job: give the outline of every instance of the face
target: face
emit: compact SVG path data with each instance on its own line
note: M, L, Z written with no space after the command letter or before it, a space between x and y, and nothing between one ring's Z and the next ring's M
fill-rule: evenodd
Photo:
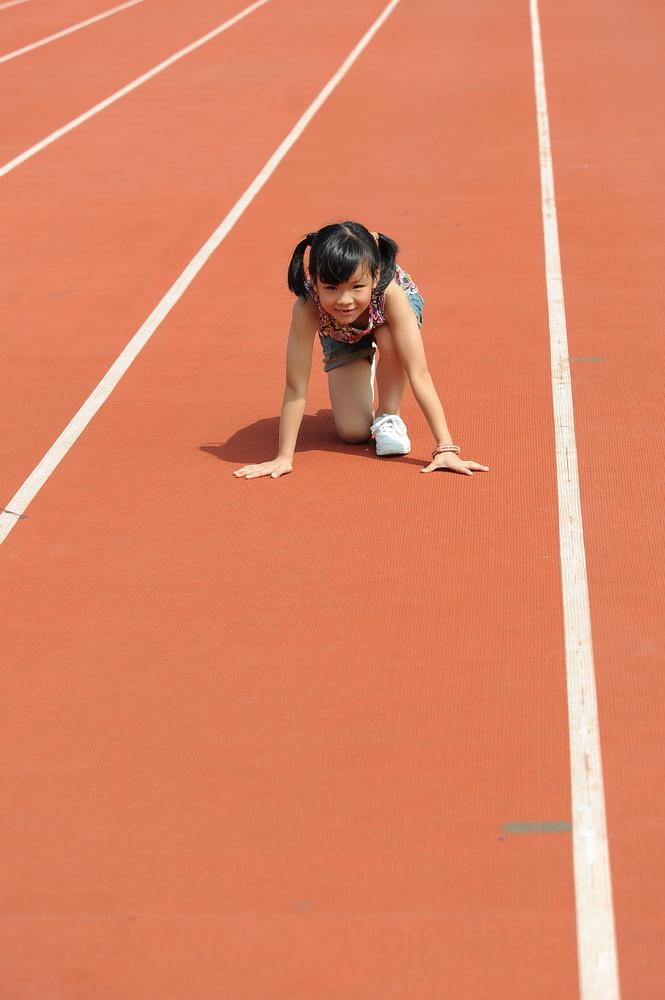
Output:
M377 282L365 268L359 268L350 278L347 282L336 285L326 284L317 280L317 293L321 304L326 311L342 324L351 324L368 308L372 294Z

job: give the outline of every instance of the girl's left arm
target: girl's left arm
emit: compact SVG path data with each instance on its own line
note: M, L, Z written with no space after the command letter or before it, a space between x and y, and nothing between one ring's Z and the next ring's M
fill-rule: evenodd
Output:
M416 317L408 301L406 293L393 281L386 291L385 314L397 352L408 376L412 391L433 433L436 447L454 444L439 397L428 369L422 337ZM460 459L455 452L445 451L434 456L432 461L420 471L430 472L440 469L447 469L472 476L474 471L488 471L488 467Z

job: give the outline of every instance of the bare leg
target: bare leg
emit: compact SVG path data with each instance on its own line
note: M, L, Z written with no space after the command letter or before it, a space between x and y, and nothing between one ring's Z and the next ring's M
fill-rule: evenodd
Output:
M376 373L378 396L377 414L399 414L400 409L408 383L408 378L395 347L389 326L386 324L374 329L375 339L379 349L379 357Z
M334 420L338 434L345 441L352 444L358 444L369 440L371 434L370 429L373 419L373 388L370 381L371 367L367 358L361 358L337 367L328 372L328 382Z

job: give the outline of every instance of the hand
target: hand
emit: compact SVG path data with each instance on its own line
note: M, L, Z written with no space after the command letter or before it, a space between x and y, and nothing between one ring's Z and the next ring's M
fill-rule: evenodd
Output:
M291 472L293 467L291 463L285 459L279 457L274 460L258 464L245 466L232 474L238 478L243 478L250 479L268 476L276 478Z
M472 461L467 461L461 460L455 452L442 452L435 456L431 463L420 471L426 473L432 472L438 470L448 470L467 475L474 475L472 470L479 471L489 471L489 468Z

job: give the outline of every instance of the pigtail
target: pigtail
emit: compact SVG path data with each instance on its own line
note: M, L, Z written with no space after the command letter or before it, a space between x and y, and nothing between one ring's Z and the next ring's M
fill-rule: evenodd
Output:
M379 292L384 291L395 277L396 271L396 260L399 247L395 241L381 233L376 233L376 240L380 261L380 275L376 290Z
M306 275L304 263L304 256L306 250L312 243L317 233L309 233L304 239L299 242L294 251L289 265L287 282L289 290L296 295L303 298L307 297L308 293L306 285Z

